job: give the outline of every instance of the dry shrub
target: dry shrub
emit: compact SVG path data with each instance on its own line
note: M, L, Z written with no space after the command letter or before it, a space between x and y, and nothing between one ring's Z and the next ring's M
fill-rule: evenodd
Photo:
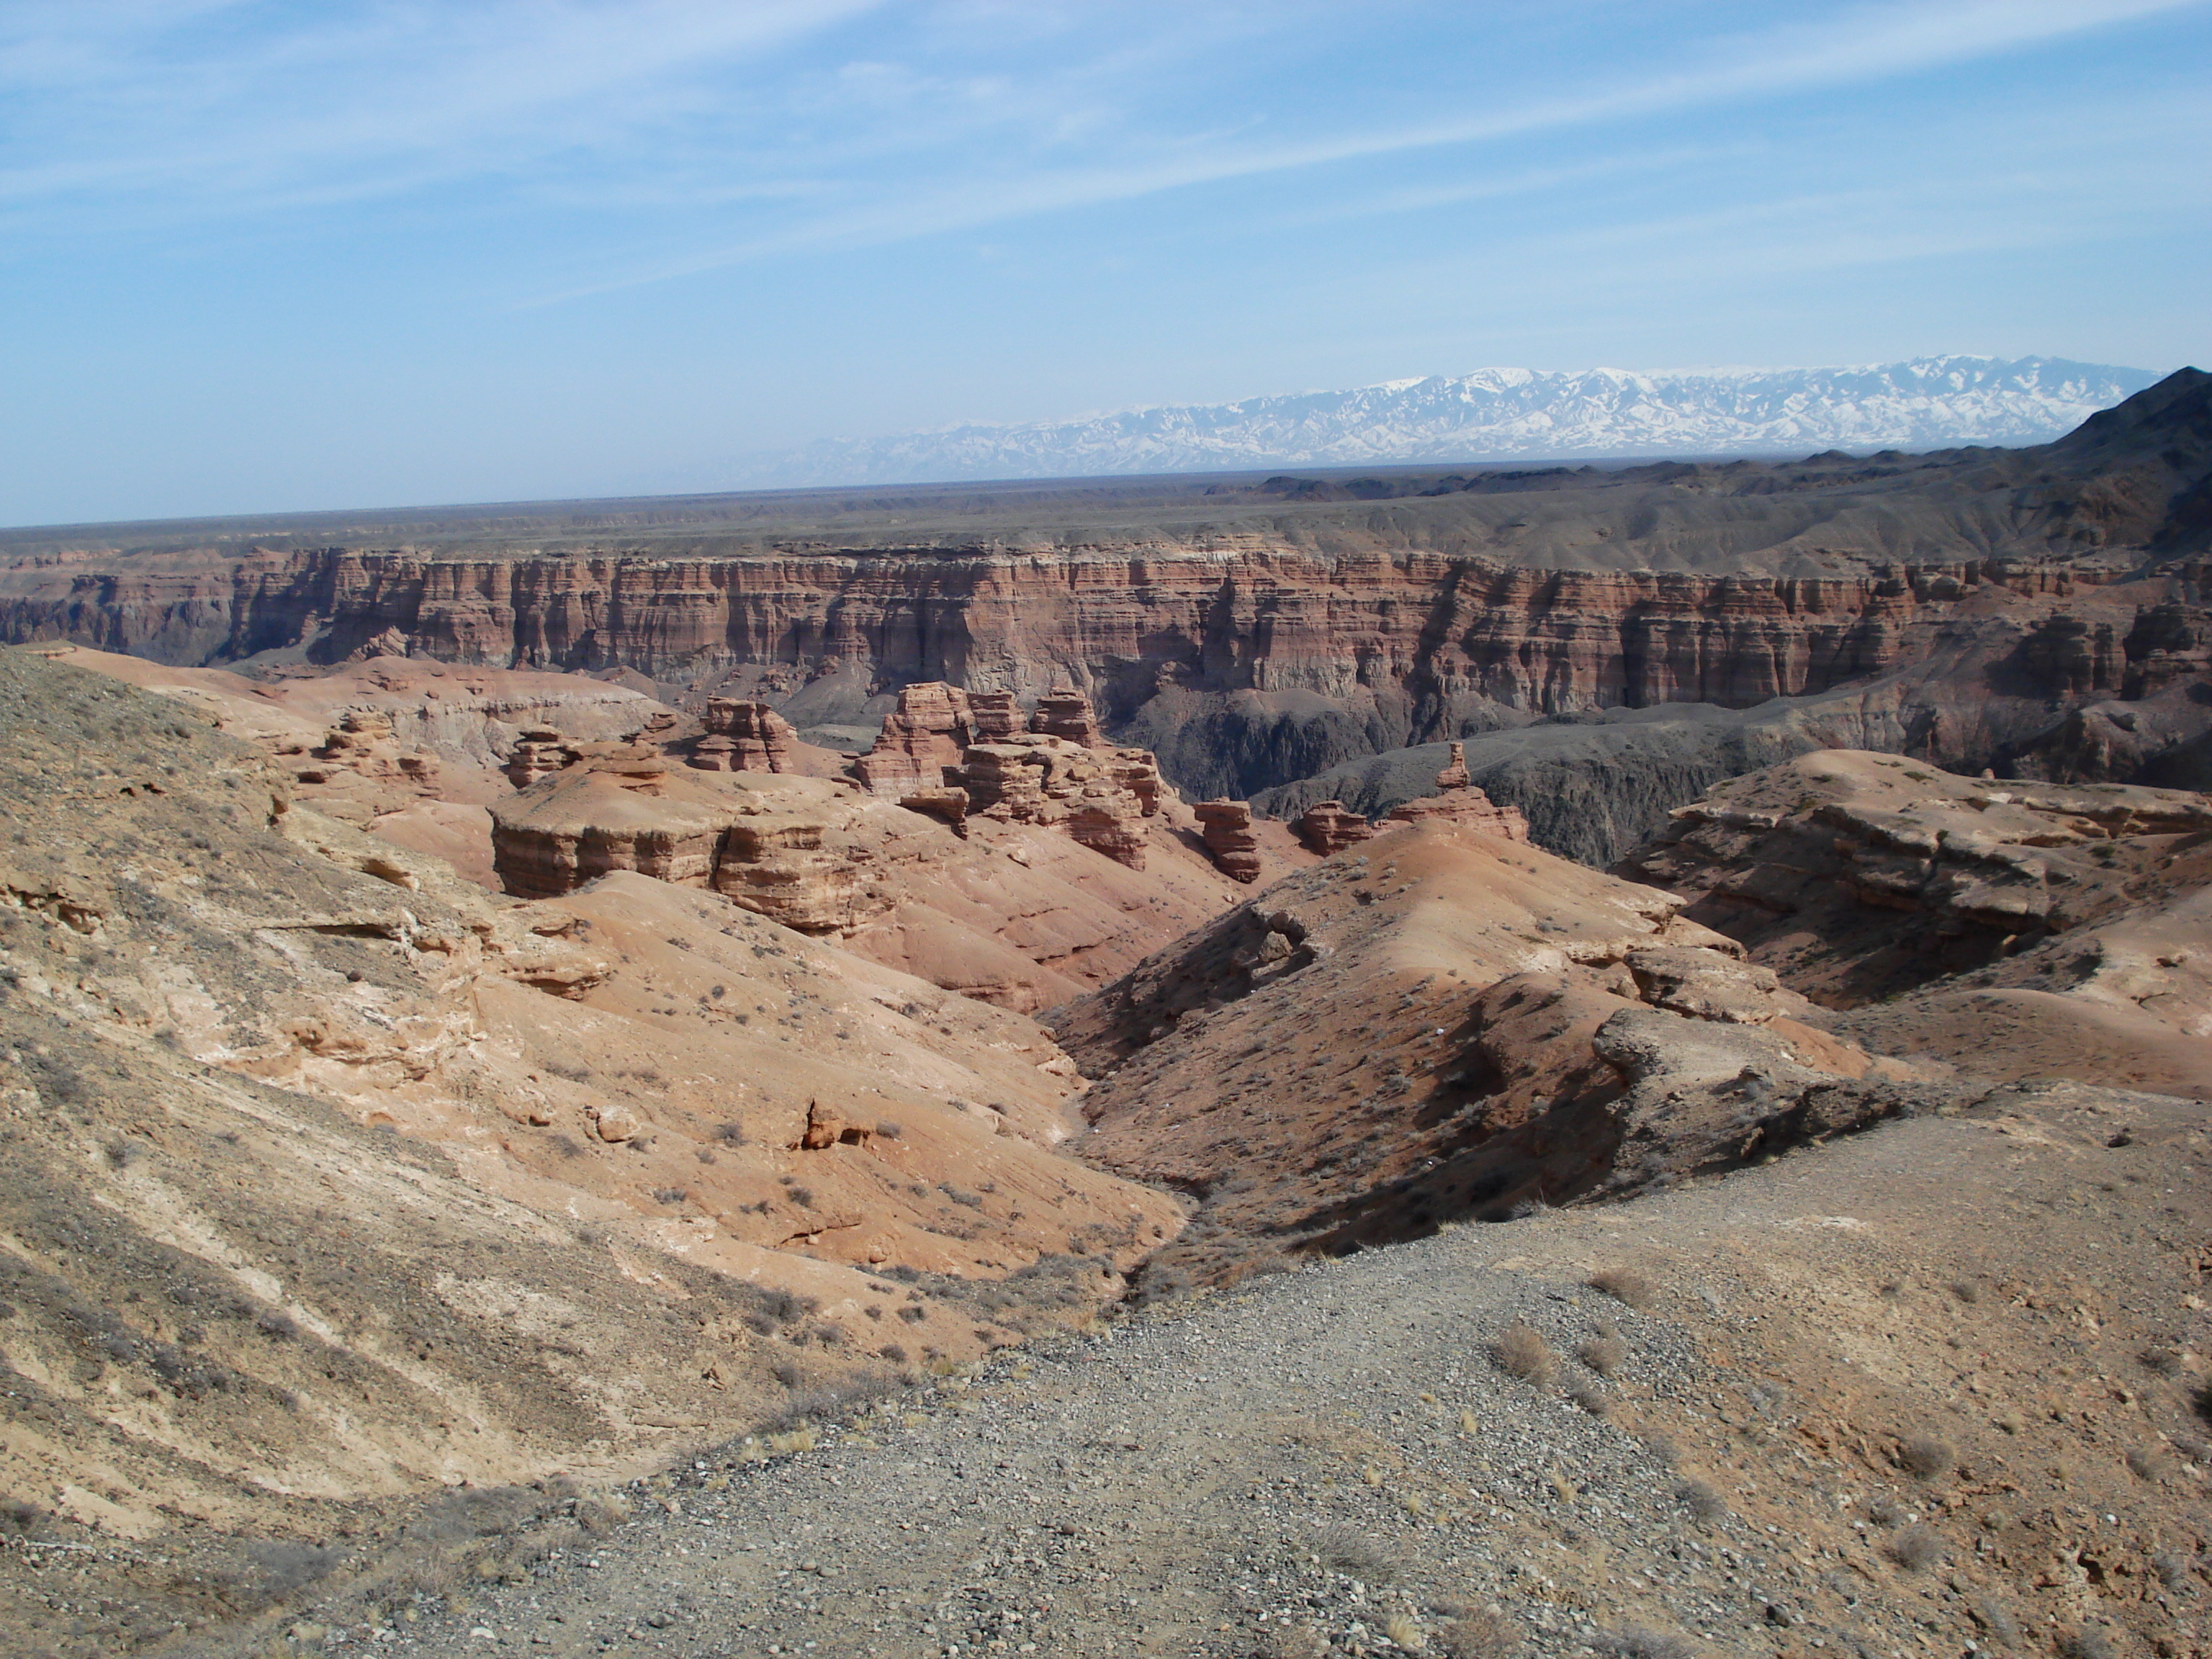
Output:
M1679 1484L1674 1490L1675 1499L1683 1504L1695 1519L1702 1522L1716 1521L1727 1514L1727 1504L1717 1492L1704 1481L1689 1479Z
M2108 1632L2101 1626L2084 1626L2063 1636L2058 1642L2058 1650L2064 1659L2115 1659L2115 1649Z
M1577 1352L1578 1357L1585 1365L1602 1376L1612 1377L1626 1360L1628 1352L1625 1344L1616 1338L1601 1337L1583 1343Z
M1923 1525L1914 1525L1895 1534L1886 1544L1885 1552L1895 1564L1909 1571L1917 1571L1928 1569L1941 1560L1943 1553L1941 1540L1933 1531Z
M2020 1632L2018 1622L2008 1607L1993 1598L1985 1596L1977 1600L1971 1607L1971 1614L1976 1622L1999 1641L2009 1642L2017 1639Z
M2124 1455L2124 1461L2130 1472L2138 1478L2154 1484L2163 1480L2171 1472L2171 1464L2156 1449L2146 1447L2130 1448Z
M1902 1468L1917 1476L1929 1478L1948 1472L1956 1462L1955 1451L1949 1444L1931 1435L1916 1434L1905 1437L1900 1443L1897 1461Z
M1507 1374L1538 1386L1547 1386L1558 1380L1559 1360L1540 1334L1523 1322L1517 1322L1501 1334L1493 1347L1496 1362Z
M1445 1659L1502 1659L1520 1646L1524 1633L1514 1622L1486 1607L1465 1608L1437 1632L1434 1648Z
M1601 1419L1609 1417L1614 1404L1613 1397L1601 1388L1595 1385L1584 1384L1571 1390L1569 1396L1576 1405L1591 1415Z
M1652 1277L1642 1269L1629 1266L1620 1266L1603 1270L1592 1275L1587 1282L1589 1285L1630 1307L1640 1310L1648 1307L1656 1297L1658 1287Z
M609 1533L629 1517L631 1511L628 1502L617 1495L582 1497L576 1503L574 1512L574 1522L587 1534L596 1535Z
M1620 1659L1695 1659L1695 1650L1686 1638L1643 1627L1632 1626L1604 1634L1591 1644L1601 1651L1618 1656Z
M1349 1524L1336 1524L1323 1529L1316 1540L1316 1551L1325 1565L1368 1585L1377 1586L1389 1583L1395 1575L1396 1563L1366 1532Z

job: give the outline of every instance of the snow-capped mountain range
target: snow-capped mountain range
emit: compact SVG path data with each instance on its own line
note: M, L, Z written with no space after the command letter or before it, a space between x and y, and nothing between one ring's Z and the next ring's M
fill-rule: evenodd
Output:
M1800 454L1831 448L1924 450L1973 443L2015 446L2048 441L2157 380L2151 371L2036 357L2014 360L1949 356L1879 365L1809 368L1747 368L1647 374L1604 368L1568 374L1494 368L1457 377L1431 376L1348 390L1261 397L1226 404L1160 406L1061 421L1004 426L969 425L875 439L819 441L795 452L745 458L726 472L720 488L771 488L1516 459Z

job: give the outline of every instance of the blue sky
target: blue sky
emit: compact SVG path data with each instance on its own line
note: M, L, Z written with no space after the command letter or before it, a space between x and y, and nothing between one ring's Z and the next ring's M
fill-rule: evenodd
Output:
M2052 356L2163 369L2212 355L2212 6L2200 0L1967 0L1773 4L1553 0L1069 3L991 0L0 0L0 522L14 524L714 488L718 459L837 436L1333 386L1504 364L1557 368L1875 362L1943 351Z

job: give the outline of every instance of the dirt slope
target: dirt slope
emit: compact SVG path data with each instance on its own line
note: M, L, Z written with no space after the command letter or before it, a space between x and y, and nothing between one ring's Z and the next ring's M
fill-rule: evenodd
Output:
M143 1537L167 1525L297 1528L311 1510L447 1484L538 1480L557 1470L620 1468L782 1409L793 1390L971 1355L1036 1321L1083 1317L1180 1218L1170 1200L1062 1158L1074 1069L1038 1026L684 890L631 876L556 902L507 902L288 799L268 761L165 700L24 653L0 654L0 777L11 806L0 854L0 1106L9 1141L0 1202L5 1488L12 1501Z
M823 1431L808 1451L738 1443L623 1493L635 1517L599 1538L568 1537L510 1583L409 1594L347 1589L264 1624L314 1631L327 1651L683 1656L812 1652L897 1659L981 1652L1204 1656L1668 1653L1785 1659L1828 1654L2202 1655L2209 1641L2206 1427L2186 1401L2208 1347L2200 1271L2212 1194L2194 1104L2063 1086L2008 1093L1965 1118L1917 1121L1632 1204L1462 1229L1267 1279L993 1364ZM1540 1333L1559 1369L1530 1382L1501 1370L1496 1345L1519 1322ZM1584 1282L1627 1263L1650 1290L1630 1307Z
M1447 1220L1507 1214L1515 1205L1630 1188L1938 1102L1891 1086L1909 1074L1811 1029L1796 1017L1810 1010L1761 971L1740 969L1725 938L1675 915L1680 901L1521 845L1433 821L1398 830L1284 880L1095 995L1053 1012L1054 1029L1094 1081L1084 1101L1085 1157L1120 1173L1187 1191L1201 1203L1194 1224L1146 1265L1152 1292L1242 1275L1286 1252L1337 1250L1424 1232Z

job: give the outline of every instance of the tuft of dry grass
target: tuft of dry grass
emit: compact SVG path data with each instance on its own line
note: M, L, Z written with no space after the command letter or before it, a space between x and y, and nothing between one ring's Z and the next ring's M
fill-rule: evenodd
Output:
M1550 1386L1559 1376L1559 1359L1541 1334L1524 1322L1517 1322L1500 1334L1494 1346L1493 1354L1498 1366L1509 1375L1540 1387Z
M1685 1638L1632 1626L1605 1634L1592 1644L1602 1652L1618 1656L1618 1659L1695 1659L1696 1650Z
M1316 1550L1325 1565L1371 1587L1389 1583L1396 1575L1396 1563L1365 1531L1347 1523L1327 1527L1316 1539Z
M1943 1551L1941 1540L1933 1531L1923 1525L1913 1525L1893 1535L1885 1545L1885 1552L1896 1565L1912 1571L1923 1571L1936 1565L1942 1558Z
M1931 1478L1950 1470L1956 1462L1956 1452L1948 1443L1931 1435L1922 1433L1907 1436L1901 1439L1897 1456L1899 1466L1909 1473L1922 1478Z
M1711 1522L1725 1516L1728 1512L1725 1501L1715 1489L1702 1480L1686 1479L1674 1488L1674 1497L1699 1522Z
M1435 1649L1445 1659L1503 1659L1521 1645L1524 1633L1514 1622L1488 1607L1466 1607L1437 1632Z
M1418 1622L1408 1614L1399 1613L1391 1614L1384 1623L1384 1634L1395 1646L1409 1652L1423 1652L1427 1647L1426 1633Z
M1583 1343L1577 1351L1577 1356L1585 1365L1602 1376L1611 1378L1627 1358L1626 1345L1616 1338L1600 1337Z
M1624 1265L1602 1270L1592 1275L1587 1281L1590 1287L1612 1297L1629 1307L1640 1310L1648 1307L1657 1295L1658 1285L1647 1272L1634 1267Z

